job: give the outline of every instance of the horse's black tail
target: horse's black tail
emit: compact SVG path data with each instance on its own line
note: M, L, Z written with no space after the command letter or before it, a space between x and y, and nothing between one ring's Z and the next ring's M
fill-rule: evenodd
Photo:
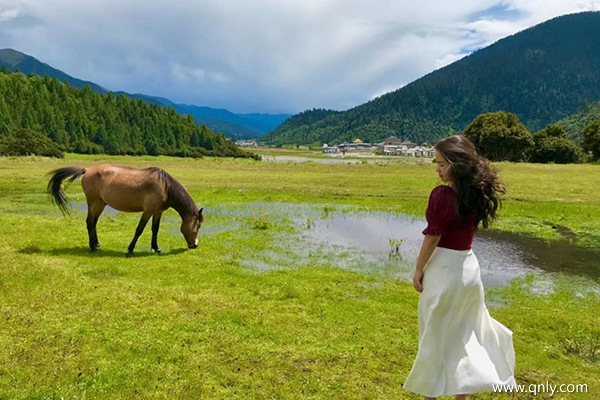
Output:
M85 173L85 169L74 167L64 167L52 171L48 174L52 176L47 187L47 191L51 196L53 201L64 214L69 214L69 201L62 188L63 181L68 180L69 185L71 183L80 177Z

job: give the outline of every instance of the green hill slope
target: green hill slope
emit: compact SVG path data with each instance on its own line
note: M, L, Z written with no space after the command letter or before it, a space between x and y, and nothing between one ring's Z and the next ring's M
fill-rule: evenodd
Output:
M589 104L577 112L555 123L562 126L572 139L577 140L581 140L581 133L586 126L593 122L600 120L600 100Z
M434 141L454 131L460 131L479 114L501 110L513 113L533 132L574 113L583 106L600 98L600 12L586 12L556 18L501 40L454 63L431 73L404 87L353 109L300 125L292 124L293 117L263 138L271 144L308 144L316 141L335 143L352 140L358 137L365 141L378 142L392 135L418 142Z

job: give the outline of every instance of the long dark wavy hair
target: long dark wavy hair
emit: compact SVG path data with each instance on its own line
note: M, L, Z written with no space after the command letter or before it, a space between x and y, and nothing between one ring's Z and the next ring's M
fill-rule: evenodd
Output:
M486 229L492 221L498 218L497 212L501 207L501 196L506 193L506 189L496 170L487 159L480 155L471 141L462 135L455 135L444 139L436 144L435 148L441 156L445 158L449 164L453 187L456 195L455 212L464 222L473 214L478 227L480 223Z

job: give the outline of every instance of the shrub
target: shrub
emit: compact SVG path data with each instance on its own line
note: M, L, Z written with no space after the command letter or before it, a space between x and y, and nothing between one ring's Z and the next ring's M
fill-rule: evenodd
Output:
M65 156L56 143L40 132L28 129L18 129L1 138L0 139L0 155L11 156L19 156L34 155L61 158Z
M478 116L465 128L464 135L474 143L480 153L484 156L493 161L525 161L527 156L534 144L532 136L525 126L521 123L515 114L498 111L498 112L482 114Z
M567 134L561 126L557 125L548 125L545 129L535 134L534 139L535 145L531 153L530 161L538 163L555 163L559 164L576 163L580 163L583 157L580 147L569 139Z
M583 140L582 146L584 150L590 152L594 161L600 159L600 119L586 126L582 132Z

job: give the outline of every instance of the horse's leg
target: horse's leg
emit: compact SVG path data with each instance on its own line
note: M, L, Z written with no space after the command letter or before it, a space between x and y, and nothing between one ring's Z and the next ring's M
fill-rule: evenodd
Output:
M159 229L162 212L158 212L153 215L152 222L152 237L151 248L157 253L161 253L161 251L157 243L157 237Z
M142 215L137 227L135 233L134 237L128 248L127 258L128 257L132 257L133 255L133 251L139 237L143 232L143 231L151 216L151 214L146 212L145 211Z
M93 254L100 245L98 240L96 226L100 215L105 207L105 203L88 204L88 212L86 222L88 233L90 250Z
M98 218L98 216L95 216L91 213L89 211L86 220L87 229L88 233L90 252L95 252L98 247L100 247L97 236L96 226Z

